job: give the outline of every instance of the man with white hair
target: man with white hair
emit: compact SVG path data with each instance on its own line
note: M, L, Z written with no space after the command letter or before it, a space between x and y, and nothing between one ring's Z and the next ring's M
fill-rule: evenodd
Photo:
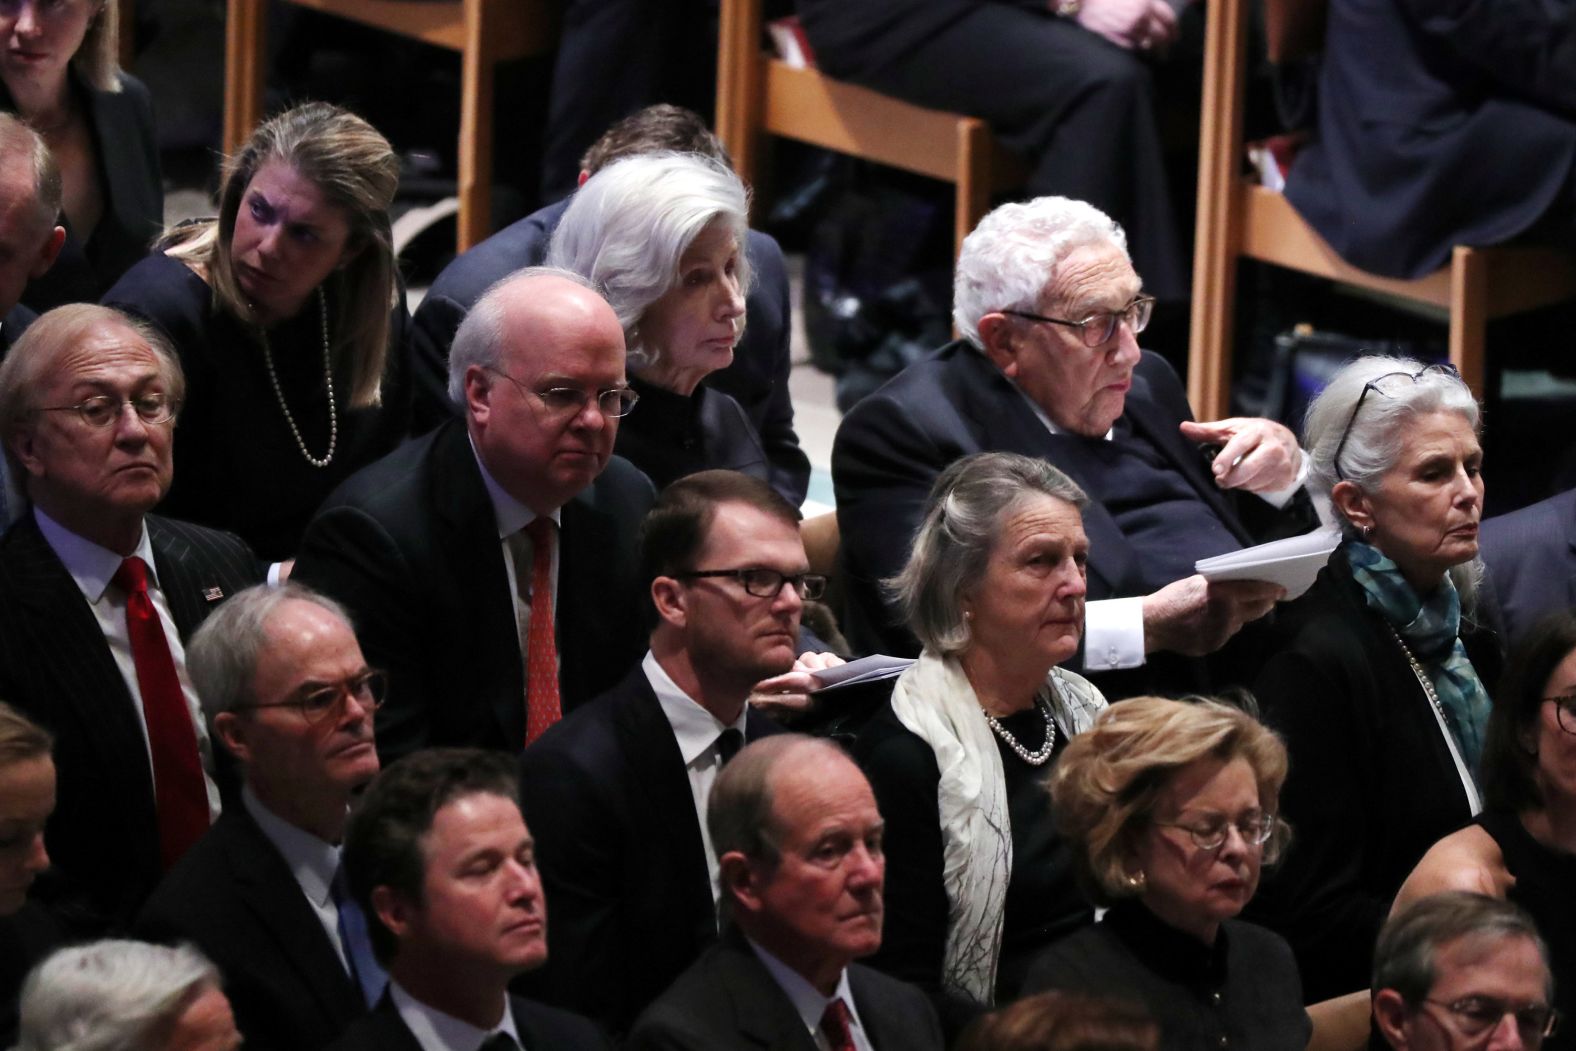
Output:
M0 356L13 345L35 315L20 302L28 282L50 270L65 240L65 230L58 222L62 197L62 178L45 143L28 125L10 113L0 112Z
M1088 616L1082 668L1091 674L1137 667L1157 650L1197 657L1217 650L1243 625L1269 611L1282 589L1263 582L1209 583L1193 572L1194 561L1314 527L1311 506L1301 492L1305 460L1290 430L1270 420L1238 418L1205 424L1193 422L1180 381L1163 358L1138 347L1153 304L1132 265L1121 228L1091 205L1065 198L1044 197L993 210L966 240L955 272L954 321L964 337L912 366L849 412L838 431L832 465L851 609L846 627L857 645L902 652L915 648L878 585L900 569L932 484L941 471L958 457L981 451L1011 451L1047 459L1077 482L1092 498L1083 523L1090 539ZM1174 667L1104 684L1120 697L1161 679L1172 688L1202 687L1193 670ZM1211 464L1199 446L1220 446Z

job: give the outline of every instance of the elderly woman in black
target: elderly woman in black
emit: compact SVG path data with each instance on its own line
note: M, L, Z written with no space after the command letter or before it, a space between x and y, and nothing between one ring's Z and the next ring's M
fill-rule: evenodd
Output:
M1293 768L1283 796L1284 814L1299 833L1286 862L1268 882L1253 915L1288 938L1297 954L1308 1003L1367 988L1373 942L1401 882L1433 842L1465 824L1481 808L1476 778L1490 704L1484 685L1498 676L1498 639L1475 628L1471 608L1483 490L1477 402L1452 369L1402 359L1366 356L1342 368L1309 409L1303 442L1311 461L1309 488L1327 492L1345 537L1311 589L1283 612L1292 642L1268 661L1255 686L1267 723L1279 731L1289 747Z
M1041 783L1071 738L1086 728L1106 701L1087 680L1056 666L1077 652L1083 628L1087 543L1082 526L1083 491L1045 461L1009 453L982 453L962 459L939 475L907 563L892 585L909 626L925 647L920 659L898 679L890 703L861 731L854 753L870 780L887 826L886 919L882 947L871 963L930 990L942 1011L944 1025L953 1031L988 1004L1015 996L1033 953L1093 919L1075 887L1070 852L1054 826Z

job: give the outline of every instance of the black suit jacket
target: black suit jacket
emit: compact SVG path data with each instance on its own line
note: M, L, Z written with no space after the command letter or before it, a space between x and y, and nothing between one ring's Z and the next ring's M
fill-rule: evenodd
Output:
M705 384L732 396L743 408L759 435L770 465L770 483L796 506L804 500L811 468L795 434L789 386L790 362L790 307L786 271L780 246L769 235L750 230L746 250L754 278L746 302L746 326L732 364L706 378ZM569 204L567 199L540 210L498 232L451 262L435 280L413 318L412 348L420 367L439 385L446 383L448 352L456 330L472 306L492 284L520 268L543 262L550 239Z
M1576 490L1571 490L1517 511L1485 521L1482 528L1481 554L1488 568L1498 606L1497 613L1505 629L1508 644L1514 646L1538 620L1550 613L1576 608Z
M538 861L550 910L548 965L529 977L529 990L543 999L593 1017L618 1034L716 938L717 924L709 871L686 768L672 729L642 668L637 666L616 686L545 733L521 756L522 808L538 845ZM746 716L746 737L752 740L781 730L753 709Z
M640 1017L627 1045L630 1051L742 1051L753 1048L769 1048L773 1051L816 1051L816 1043L793 1005L737 929L731 929ZM849 980L856 1010L876 1051L940 1051L945 1045L934 1010L919 989L856 963L849 967Z
M268 1051L319 1051L338 1037L352 1020L367 1012L361 995L286 862L241 803L237 802L166 876L139 915L133 931L139 939L160 942L192 941L219 967L246 1048Z
M0 319L0 360L19 339L26 329L36 319L37 314L28 307L18 304Z
M72 924L91 931L126 925L160 878L159 842L152 778L139 714L91 610L77 586L40 531L32 514L25 514L0 540L0 669L0 696L51 730L55 737L54 758L58 775L58 803L46 831L46 844L73 913ZM232 535L150 515L146 520L161 586L182 640L187 640L220 599L265 579L265 569L243 542Z
M510 1008L525 1051L612 1051L613 1044L586 1019L518 997L510 996ZM332 1051L421 1051L421 1047L400 1016L386 993L375 1009L355 1022L331 1047Z
M406 445L348 479L324 504L303 538L293 577L346 603L368 661L390 673L388 701L376 716L379 752L385 763L420 748L442 744L519 751L525 736L525 678L513 602L494 513L463 423L456 420ZM561 699L566 712L615 683L644 653L643 588L639 580L637 530L655 495L648 479L616 455L593 484L562 508L556 620Z

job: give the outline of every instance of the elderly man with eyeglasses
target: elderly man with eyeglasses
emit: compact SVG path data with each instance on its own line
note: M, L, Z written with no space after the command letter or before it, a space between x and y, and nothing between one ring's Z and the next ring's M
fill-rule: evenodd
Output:
M456 334L449 361L449 395L462 415L355 474L328 498L306 531L292 578L337 598L351 610L367 659L389 672L389 702L378 715L378 748L385 763L424 746L449 745L519 751L566 712L613 685L641 657L644 640L635 533L655 494L647 477L612 452L619 421L638 400L626 383L624 333L612 308L582 277L550 268L528 268L497 282L477 303Z
M221 774L186 671L184 643L223 599L263 579L264 567L237 537L148 514L169 490L173 472L171 438L185 383L178 363L161 336L109 308L75 304L48 312L33 323L0 365L0 423L15 519L0 546L0 696L54 733L59 802L45 834L54 870L42 890L80 936L124 926L161 877L219 816Z
M137 919L136 934L149 941L192 942L218 965L246 1048L310 1051L325 1047L381 997L386 978L374 955L366 924L340 870L340 849L352 799L379 773L372 719L384 696L382 673L367 665L343 608L297 584L251 587L233 598L205 622L187 648L191 677L214 735L234 759L244 781L240 798L164 879Z
M900 569L932 483L949 463L972 452L1009 451L1048 459L1092 497L1084 524L1090 539L1088 626L1078 666L1114 698L1154 689L1217 688L1248 674L1229 660L1210 681L1194 660L1154 659L1161 652L1196 657L1212 653L1274 605L1282 589L1264 582L1209 583L1194 573L1194 561L1312 528L1317 523L1302 489L1304 459L1290 430L1270 420L1241 418L1194 423L1180 381L1163 358L1138 347L1153 306L1128 256L1124 233L1111 219L1086 203L1055 196L993 210L965 242L955 272L954 320L963 337L911 367L849 411L837 434L832 463L850 606L845 628L856 645L906 654L915 648L879 584Z

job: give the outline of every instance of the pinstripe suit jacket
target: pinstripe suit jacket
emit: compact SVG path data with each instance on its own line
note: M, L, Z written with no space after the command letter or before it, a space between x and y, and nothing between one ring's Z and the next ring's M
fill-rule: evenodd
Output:
M0 540L0 697L49 728L55 736L54 757L58 775L57 808L46 830L46 843L59 879L60 907L71 924L89 930L124 927L159 879L158 835L151 773L138 712L89 605L29 513ZM151 515L146 519L160 583L182 640L188 639L216 602L265 578L265 568L239 537Z

